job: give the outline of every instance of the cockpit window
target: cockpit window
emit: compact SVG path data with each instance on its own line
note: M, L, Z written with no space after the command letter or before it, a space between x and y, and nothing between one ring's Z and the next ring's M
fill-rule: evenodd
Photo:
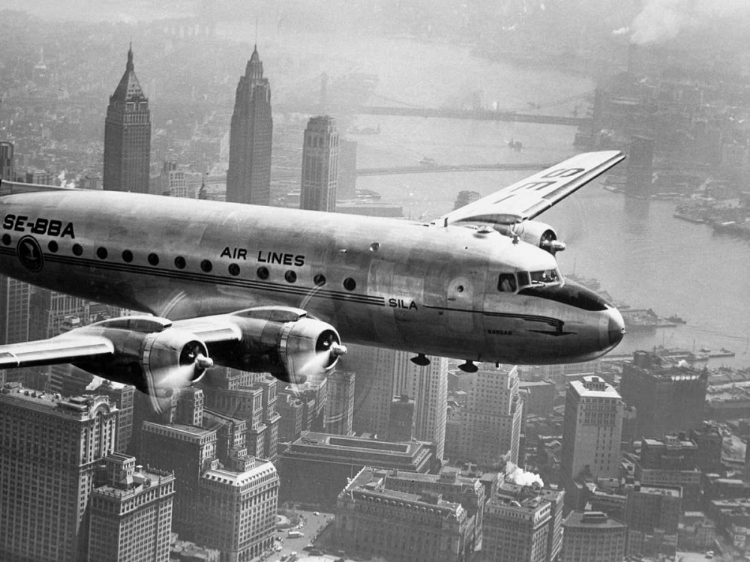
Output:
M559 276L557 270L551 269L552 270L535 271L530 273L530 276L532 285L542 283L555 283L559 281Z
M498 290L501 292L515 292L517 288L516 279L514 273L502 273L499 275L498 286Z
M520 287L530 286L531 284L529 274L528 272L519 272L517 273L518 279L518 283Z

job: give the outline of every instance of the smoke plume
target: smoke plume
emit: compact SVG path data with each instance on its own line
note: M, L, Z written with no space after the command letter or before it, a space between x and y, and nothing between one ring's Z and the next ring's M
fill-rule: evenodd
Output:
M508 482L523 486L530 486L536 483L541 487L545 486L540 476L531 472L525 470L510 461L507 460L505 470L505 481Z
M747 17L750 13L750 4L745 0L645 0L643 9L635 18L630 27L632 31L631 42L640 45L650 43L662 43L675 37L685 28L702 26L712 18L732 18ZM625 28L621 28L612 33L616 35L621 34Z

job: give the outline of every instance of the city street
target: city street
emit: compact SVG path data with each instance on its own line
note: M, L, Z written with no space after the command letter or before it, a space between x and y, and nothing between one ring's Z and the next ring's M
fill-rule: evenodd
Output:
M324 529L329 522L333 525L334 514L300 510L294 511L301 516L300 525L286 530L278 530L276 534L277 540L275 544L281 545L282 549L267 557L266 560L273 562L284 560L286 562L295 552L298 560L319 562L336 560L340 557L334 553L325 554L316 556L311 556L308 550L303 549L313 543L318 534ZM297 538L288 537L289 531L299 531L304 535Z

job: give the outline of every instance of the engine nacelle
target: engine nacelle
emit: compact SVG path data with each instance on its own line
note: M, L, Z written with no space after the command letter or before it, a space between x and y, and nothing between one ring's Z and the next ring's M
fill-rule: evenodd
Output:
M148 395L156 412L161 413L171 407L171 396L175 390L188 387L199 380L214 363L209 357L206 344L189 331L171 327L171 322L165 319L150 317L146 318L134 317L101 322L81 329L81 332L103 336L111 341L115 350L114 357L103 360L87 360L74 363L78 367L95 374L114 381L132 385Z
M291 308L272 307L252 309L228 316L232 323L238 326L242 333L242 343L225 347L227 353L221 353L220 363L244 370L269 372L279 380L294 384L304 383L308 378L318 379L331 370L346 350L336 329L328 323L307 317L304 311Z
M553 255L565 249L565 244L559 241L556 232L551 226L541 222L535 221L522 221L524 222L503 227L500 231L504 234L513 237L517 237L526 242L547 251Z

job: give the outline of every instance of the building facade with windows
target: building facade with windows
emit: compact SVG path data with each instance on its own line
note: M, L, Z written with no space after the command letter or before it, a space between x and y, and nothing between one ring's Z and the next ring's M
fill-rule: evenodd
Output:
M246 66L245 75L240 78L236 91L234 110L232 115L229 139L229 165L227 173L226 201L230 202L263 205L270 205L270 188L273 133L273 120L271 106L271 93L269 81L263 75L263 64L259 57L256 46Z
M117 410L106 396L84 396L65 398L59 395L26 389L18 383L6 383L0 391L0 559L65 562L86 559L87 529L85 524L97 466L102 459L114 452L117 434Z
M89 526L89 542L88 559L100 561L111 560L139 560L153 562L169 562L172 513L172 501L174 494L174 477L171 473L146 469L136 463L136 458L114 452L103 459L104 466L98 470L96 487L92 493Z
M151 127L149 103L141 87L134 70L133 51L130 47L125 71L114 93L110 98L105 121L103 183L104 190L149 193L151 136Z

